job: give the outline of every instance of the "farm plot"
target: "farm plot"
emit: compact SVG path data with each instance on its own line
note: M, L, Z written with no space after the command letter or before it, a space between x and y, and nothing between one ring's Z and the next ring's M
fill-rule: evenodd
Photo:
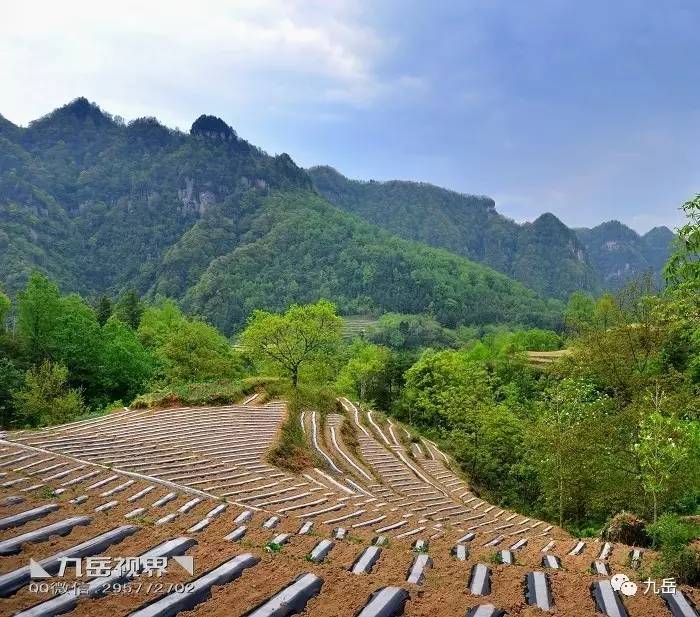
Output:
M646 617L670 615L696 616L697 589L679 589L674 596L642 595L624 598L606 584L612 571L636 577L638 564L654 555L619 545L577 540L556 528L481 501L451 468L449 459L434 444L401 437L402 427L343 401L345 414L305 414L302 420L309 447L316 452L319 466L297 475L276 469L264 460L287 413L282 402L154 411L127 411L45 430L10 434L0 442L0 615L135 615L147 617L181 614L224 616L305 614L317 616L468 615L480 616L552 614L578 616L600 614ZM62 558L83 559L102 555L143 557L132 570L80 576L82 595L69 592L53 594L33 589L30 557L45 571L44 583L60 583L59 569ZM143 564L170 557L157 591L146 593L142 584L155 581ZM341 427L344 421L351 423L356 440Z

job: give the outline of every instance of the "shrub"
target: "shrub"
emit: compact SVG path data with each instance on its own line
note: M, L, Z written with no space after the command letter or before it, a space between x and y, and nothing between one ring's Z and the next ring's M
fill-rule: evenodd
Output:
M647 532L646 521L629 512L623 511L614 516L608 523L603 530L603 537L608 541L621 543L634 546L648 546L649 542L649 538Z
M676 515L670 514L663 514L656 523L648 526L647 530L655 548L659 550L660 558L655 568L661 576L670 576L675 578L678 583L696 585L700 580L700 551L688 544L700 536L700 526L693 521L683 520Z
M85 409L82 398L79 391L68 388L68 370L65 366L44 360L39 366L34 366L27 371L24 383L24 387L13 394L14 403L17 410L17 416L24 425L32 427L47 426L73 420L82 414Z
M68 422L80 416L85 410L82 398L78 390L68 388L67 384L68 376L68 369L63 365L46 360L42 364L32 367L27 371L23 388L13 393L13 398L19 420L24 425L30 427L39 427Z

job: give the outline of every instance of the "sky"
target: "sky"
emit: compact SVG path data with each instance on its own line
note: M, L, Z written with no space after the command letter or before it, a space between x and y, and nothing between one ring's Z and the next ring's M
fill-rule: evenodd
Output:
M519 221L532 220L544 212L552 212L570 226L590 226L618 218L641 233L657 225L677 226L683 219L677 207L700 190L700 47L697 34L700 6L697 0L616 0L531 0L527 2L492 0L201 0L191 3L125 0L118 2L36 1L8 3L0 23L0 114L21 126L82 95L125 120L154 115L164 124L186 130L201 113L219 115L244 138L273 154L287 152L302 167L328 163L350 178L421 180L462 192L493 196L500 212Z

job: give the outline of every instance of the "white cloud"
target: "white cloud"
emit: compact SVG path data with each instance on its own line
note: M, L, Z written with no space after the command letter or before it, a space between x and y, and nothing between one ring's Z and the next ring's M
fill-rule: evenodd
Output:
M111 3L77 0L58 3L44 0L37 2L14 2L5 8L0 30L0 81L3 93L1 114L22 124L81 94L89 97L108 110L128 117L158 114L165 122L186 126L192 121L191 110L241 113L288 108L325 101L341 105L366 106L385 93L387 86L377 67L392 46L366 23L368 17L356 1L248 0L232 2L213 0L188 3L153 1ZM416 88L415 79L408 76L392 78L391 87ZM211 100L220 108L211 111Z

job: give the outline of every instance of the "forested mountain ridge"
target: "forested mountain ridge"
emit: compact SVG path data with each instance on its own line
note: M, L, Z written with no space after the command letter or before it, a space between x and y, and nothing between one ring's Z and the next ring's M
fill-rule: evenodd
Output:
M145 291L154 281L159 257L216 202L225 198L235 199L250 188L310 188L309 177L284 154L271 158L231 133L206 132L206 117L196 121L189 136L166 128L152 118L143 118L124 125L85 100L81 98L31 124L27 129L4 125L3 135L14 135L14 141L0 137L0 271L10 290L17 288L34 266L45 271L67 288L85 293L133 286Z
M398 238L332 206L314 192L310 176L285 154L271 156L238 137L233 129L216 117L200 116L187 134L166 128L153 118L141 118L126 124L82 97L23 128L0 119L0 279L11 294L22 286L33 268L44 271L67 291L77 291L91 298L105 292L114 296L132 287L147 295L168 295L183 302L190 311L201 314L229 333L241 326L253 308L279 309L292 302L311 302L323 296L337 303L341 311L429 313L447 325L496 322L525 323L552 327L558 323L561 308L499 273L454 255Z
M672 243L675 236L667 227L655 227L642 236L618 221L610 221L590 229L586 228L575 229L576 235L585 247L590 261L596 269L604 287L608 289L620 289L628 278L639 272L651 272L658 277L667 261Z
M317 190L335 205L353 213L400 236L443 248L488 265L522 282L527 286L547 296L566 298L574 291L585 290L592 292L617 288L630 277L650 270L658 275L670 252L669 245L673 235L667 228L657 228L649 233L649 256L636 255L641 249L620 243L614 257L623 257L622 263L604 255L604 251L598 248L597 240L621 242L617 239L605 237L611 224L604 224L592 230L572 230L550 213L543 214L531 223L519 224L498 213L493 200L489 197L462 194L425 183L402 181L379 182L350 180L331 167L319 166L308 170ZM619 223L627 231L630 238L638 234ZM630 253L637 258L624 261L624 256Z

